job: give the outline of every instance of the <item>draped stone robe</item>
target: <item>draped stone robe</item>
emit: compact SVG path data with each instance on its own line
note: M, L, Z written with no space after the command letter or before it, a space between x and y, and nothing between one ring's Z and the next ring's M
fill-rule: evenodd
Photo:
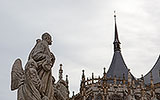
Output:
M42 87L42 83L38 75L36 68L37 67L35 63L34 65L34 62L30 60L31 61L28 61L25 67L24 78L23 84L21 84L21 85L18 89L18 96L17 100L48 100L48 96L47 98L43 93Z
M50 51L48 44L45 40L40 40L35 46L32 50L29 56L29 59L33 59L37 64L38 66L37 70L40 80L42 81L43 89L44 94L50 99L48 100L53 100L54 96L54 93L52 81L52 71L51 69L55 61L55 57L54 56Z

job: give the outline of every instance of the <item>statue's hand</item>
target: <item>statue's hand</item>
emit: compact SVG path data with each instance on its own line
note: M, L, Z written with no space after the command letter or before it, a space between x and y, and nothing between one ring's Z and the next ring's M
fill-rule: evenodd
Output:
M47 96L45 96L41 99L44 100L49 100Z
M51 59L55 61L55 57L53 53L51 52L50 51L51 55Z
M43 67L44 70L46 71L50 71L51 70L51 66L49 64L45 64Z
M55 57L53 53L51 51L51 64L52 62L51 66L53 66L55 61Z
M47 71L51 70L52 64L51 58L48 56L46 56L46 60L45 61L42 65L43 69L46 71Z

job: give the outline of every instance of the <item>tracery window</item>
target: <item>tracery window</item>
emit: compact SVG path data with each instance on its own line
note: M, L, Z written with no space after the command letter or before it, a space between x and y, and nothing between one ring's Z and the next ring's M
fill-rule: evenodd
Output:
M113 94L110 99L111 100L123 100L121 96L116 94Z
M85 100L92 100L92 96L90 96Z
M102 96L103 95L99 94L97 95L95 100L102 100Z

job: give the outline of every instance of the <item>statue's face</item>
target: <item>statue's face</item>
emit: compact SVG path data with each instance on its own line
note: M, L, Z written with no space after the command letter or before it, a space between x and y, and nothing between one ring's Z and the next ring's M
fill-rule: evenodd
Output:
M50 35L47 40L48 44L48 45L52 45L52 40Z

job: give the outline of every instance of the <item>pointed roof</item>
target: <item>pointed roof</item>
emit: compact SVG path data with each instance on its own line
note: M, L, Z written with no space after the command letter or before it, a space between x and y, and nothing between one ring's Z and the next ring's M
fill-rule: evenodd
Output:
M119 43L120 44L119 38L118 37L118 33L116 21L116 15L114 15L115 25L115 36L114 43Z
M128 69L123 59L121 52L117 51L115 52L114 53L113 58L111 64L107 73L107 77L112 77L113 78L115 76L119 78L119 76L122 80L125 75L125 79L129 78L128 77Z
M114 44L114 51L121 51L120 44L121 44L118 37L118 33L116 21L116 15L114 15L115 25L115 36L113 44ZM115 13L115 12L114 11L114 13Z
M158 59L152 69L144 76L144 80L145 84L149 85L151 81L150 82L151 78L151 74L152 72L153 82L154 84L159 83L160 83L160 54L158 58Z
M114 15L115 23L115 36L113 44L114 44L114 53L111 64L107 73L107 77L115 78L113 77L116 76L118 78L123 79L124 75L126 80L128 77L128 69L123 59L120 48L120 41L119 41L117 28L116 21L116 15Z

